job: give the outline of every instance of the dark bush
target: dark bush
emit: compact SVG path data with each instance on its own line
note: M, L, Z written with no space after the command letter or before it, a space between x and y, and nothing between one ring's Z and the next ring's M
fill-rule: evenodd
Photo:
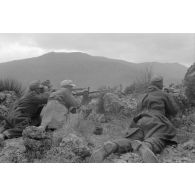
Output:
M8 78L4 79L0 79L0 92L5 91L14 91L18 97L21 97L22 96L24 92L24 88L22 84L23 83L21 83L18 81L14 79Z

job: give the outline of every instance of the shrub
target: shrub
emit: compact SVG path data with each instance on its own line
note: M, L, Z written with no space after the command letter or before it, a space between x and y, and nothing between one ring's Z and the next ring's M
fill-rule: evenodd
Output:
M135 82L129 86L126 87L124 91L125 94L133 94L135 92L136 88L136 83Z
M140 73L137 79L129 86L125 88L124 92L125 94L140 93L144 93L148 87L150 82L153 75L152 67L146 67L144 70L140 71Z
M0 92L5 91L14 91L18 97L21 97L22 96L24 92L24 88L20 82L14 79L8 78L6 79L1 79L0 82Z

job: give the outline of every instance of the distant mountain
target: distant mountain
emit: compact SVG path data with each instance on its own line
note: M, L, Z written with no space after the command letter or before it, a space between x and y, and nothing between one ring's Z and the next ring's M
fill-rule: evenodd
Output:
M152 67L153 72L156 74L161 74L165 79L165 83L177 82L181 82L187 70L186 66L176 63L160 63L156 62L138 63L133 63L121 60L113 59L102 57L93 56L83 53L78 52L68 53L59 53L51 52L41 56L25 59L12 61L10 62L0 63L0 74L1 78L5 78L9 77L14 78L21 81L26 84L33 80L39 79L41 80L50 79L52 83L56 86L58 86L60 81L66 79L70 79L74 81L79 87L85 87L89 86L94 89L105 85L114 86L122 84L124 87L130 84L140 75L140 71L144 70L146 66Z

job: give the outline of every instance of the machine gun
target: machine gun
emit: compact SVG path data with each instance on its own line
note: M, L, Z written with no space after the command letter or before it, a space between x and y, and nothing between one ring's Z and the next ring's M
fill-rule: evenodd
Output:
M89 86L88 88L77 88L73 90L73 95L76 96L83 96L93 94L99 94L109 92L111 92L111 90L102 90L90 91L90 90Z
M84 105L88 104L93 98L97 98L98 97L102 94L104 93L111 92L111 90L104 90L90 91L90 90L89 86L88 88L78 88L74 90L73 91L73 95L77 97L82 96L83 96L83 98L81 104Z
M72 91L74 92L79 91L89 90L89 88L74 88Z

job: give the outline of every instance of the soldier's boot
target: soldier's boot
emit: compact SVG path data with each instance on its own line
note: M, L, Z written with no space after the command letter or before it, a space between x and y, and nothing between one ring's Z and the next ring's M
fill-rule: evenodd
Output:
M94 151L89 160L89 163L99 163L103 162L103 161L107 156L116 151L118 146L117 145L116 143L112 142L109 141L109 142L104 143L104 145L95 151Z
M143 142L137 140L133 140L132 143L132 145L133 151L137 151L141 156L143 160L144 163L158 163L158 160L156 156L149 147L148 145Z

